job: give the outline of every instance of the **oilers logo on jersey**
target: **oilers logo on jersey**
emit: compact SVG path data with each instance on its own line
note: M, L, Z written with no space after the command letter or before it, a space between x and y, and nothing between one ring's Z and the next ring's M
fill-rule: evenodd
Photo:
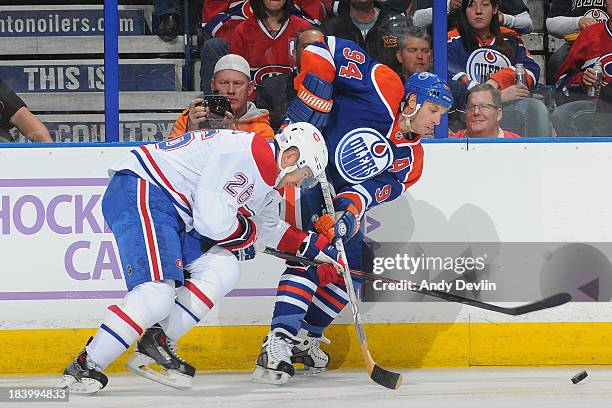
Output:
M502 69L512 65L509 59L500 52L494 49L486 48L480 48L471 53L467 61L466 70L470 78L479 83L484 83L494 74Z
M592 18L598 22L606 21L610 18L609 17L605 11L598 9L591 9L586 12L584 16L587 17Z
M381 173L389 167L393 161L393 155L392 150L385 137L375 130L370 128L359 128L351 131L344 136L338 144L335 153L335 160L339 174L347 181L352 184L357 184L377 175Z

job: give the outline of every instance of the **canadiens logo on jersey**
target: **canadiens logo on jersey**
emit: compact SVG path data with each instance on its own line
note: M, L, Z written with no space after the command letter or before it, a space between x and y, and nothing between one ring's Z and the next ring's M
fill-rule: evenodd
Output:
M358 128L346 134L341 140L337 146L335 153L335 160L338 171L343 178L350 183L355 184L362 182L382 172L390 166L393 161L393 154L390 146L385 138L380 133L373 129L369 128Z
M606 54L597 60L601 63L603 74L603 81L607 84L611 83L612 81L612 52ZM592 63L590 66L592 67Z
M504 68L511 66L510 60L500 52L496 50L488 48L480 48L471 53L466 64L466 71L471 79L479 83L484 83L494 74Z
M256 84L260 84L264 79L284 73L290 73L294 70L292 67L281 65L268 65L261 68L252 70L252 77Z

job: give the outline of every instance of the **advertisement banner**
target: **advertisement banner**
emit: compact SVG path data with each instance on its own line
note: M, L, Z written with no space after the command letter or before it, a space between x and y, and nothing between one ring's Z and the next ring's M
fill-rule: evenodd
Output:
M0 37L24 37L73 36L95 36L104 34L104 13L103 9L95 10L79 10L61 9L40 10L32 9L0 9ZM127 36L144 35L146 22L144 10L119 10L119 36Z
M13 62L9 65L0 65L0 76L7 85L16 93L91 92L99 92L104 90L104 68L103 61L91 61L87 64L77 61L63 61L59 63L47 63L40 61ZM170 63L166 60L149 60L130 63L122 60L119 65L119 91L177 91L180 87L176 63Z

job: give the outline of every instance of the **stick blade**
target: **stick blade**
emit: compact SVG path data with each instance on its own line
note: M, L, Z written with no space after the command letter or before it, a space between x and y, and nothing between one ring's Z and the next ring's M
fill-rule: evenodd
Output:
M523 306L518 307L514 309L513 315L520 315L550 308L562 305L572 300L571 294L566 292L562 292L548 297L539 301L534 302Z
M375 382L389 389L398 389L402 383L403 379L401 374L399 373L392 372L383 368L376 364L375 364L371 373L370 378Z

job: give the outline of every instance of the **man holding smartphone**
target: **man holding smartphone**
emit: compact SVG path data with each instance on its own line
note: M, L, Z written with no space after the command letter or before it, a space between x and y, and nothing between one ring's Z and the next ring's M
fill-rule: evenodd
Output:
M241 56L234 54L228 54L220 59L215 66L211 87L214 95L202 95L192 101L188 109L184 110L175 123L169 137L173 138L188 132L204 128L214 129L225 128L256 133L267 139L272 139L274 134L269 121L269 112L264 109L259 109L249 99L255 89L254 83L250 78L250 68L248 62ZM230 110L226 108L229 101ZM223 115L218 114L225 110Z

